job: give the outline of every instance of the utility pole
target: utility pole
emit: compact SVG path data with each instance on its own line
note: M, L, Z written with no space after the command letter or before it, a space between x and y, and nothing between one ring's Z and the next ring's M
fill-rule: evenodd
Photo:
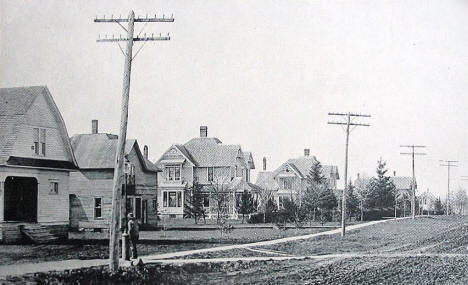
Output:
M170 40L170 36L146 36L140 37L141 32L134 38L134 25L138 22L144 22L146 24L152 22L173 22L175 18L165 18L164 16L161 18L155 17L135 18L134 12L130 11L128 18L114 18L112 15L110 19L95 17L94 22L99 23L116 23L127 33L126 37L119 36L118 38L113 36L108 38L107 34L104 39L98 38L97 42L113 42L118 44L121 51L125 57L121 111L121 118L117 149L116 150L116 157L113 180L112 205L109 244L109 254L110 258L109 263L110 270L114 272L119 268L119 224L122 178L125 144L127 131L128 109L130 88L131 68L132 61L140 51L144 45L141 46L135 54L133 54L133 48L134 42L143 41L155 41ZM126 52L123 51L120 42L127 42ZM121 24L126 22L128 23L127 29Z
M344 181L344 187L342 197L342 211L341 232L341 236L344 237L346 232L346 197L348 185L347 177L348 169L348 159L349 137L350 131L350 126L356 127L359 126L366 126L366 127L370 126L369 124L355 123L351 120L356 117L371 117L370 115L358 114L347 112L349 113L328 113L329 116L338 116L345 120L342 122L329 121L328 124L331 124L345 126L346 137L345 144L345 158Z
M421 153L415 152L416 147L417 148L426 148L426 146L420 145L416 145L412 144L414 145L402 145L399 147L403 147L410 148L412 152L406 153L399 153L402 155L411 155L412 157L412 183L411 187L412 191L411 190L412 200L411 207L412 215L412 219L416 218L415 217L415 193L416 189L415 168L415 155L426 155L426 153Z
M458 162L459 161L449 160L441 160L439 161L447 164L442 164L439 166L443 166L447 167L448 175L447 174L448 179L447 184L447 198L446 211L446 215L449 215L450 213L450 168L453 167L458 167L458 165L453 164Z

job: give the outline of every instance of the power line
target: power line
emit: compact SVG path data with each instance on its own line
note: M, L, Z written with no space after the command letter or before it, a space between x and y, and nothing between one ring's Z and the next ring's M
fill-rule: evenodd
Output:
M111 271L116 272L119 266L119 244L118 240L119 234L119 218L121 209L121 191L123 166L125 145L127 130L128 110L132 61L141 49L141 47L134 56L132 51L134 42L145 41L155 41L170 40L169 34L165 37L153 35L140 37L141 36L134 37L134 24L140 22L174 22L174 17L167 18L163 17L159 18L155 16L148 18L148 15L144 18L139 17L135 18L134 12L130 11L128 18L114 18L112 15L110 19L96 17L94 20L95 23L117 23L127 34L126 38L121 36L117 37L112 34L112 39L106 35L104 39L99 36L97 42L112 42L116 43L123 42L127 42L126 53L119 44L120 49L125 57L122 99L120 130L118 140L118 145L117 149L113 180L112 204L109 249L109 266ZM122 251L124 256L126 251L126 241L123 237L122 244ZM124 200L123 207L124 211L126 217L126 201ZM120 23L128 23L127 29ZM122 222L126 223L126 218L125 216Z
M440 160L439 161L447 164L442 164L439 166L443 166L447 167L447 171L448 171L447 175L448 179L447 184L447 194L446 211L446 215L449 215L450 213L450 168L453 167L458 167L458 165L453 164L458 162L459 161L449 160Z
M426 155L426 153L423 153L415 152L416 147L417 148L426 148L426 146L422 145L416 145L412 144L414 145L400 145L400 147L410 148L412 152L406 153L408 152L400 152L401 155L411 155L412 157L412 181L411 186L412 192L411 190L412 200L411 205L412 215L412 219L416 218L415 217L415 210L416 212L415 205L416 188L415 169L415 155Z
M367 128L370 124L356 123L351 122L351 117L366 117L368 118L372 116L365 114L349 113L351 112L345 113L337 113L329 112L328 115L331 116L338 116L345 120L345 122L328 121L328 124L339 125L345 125L346 127L345 159L344 182L344 187L342 197L342 210L341 233L341 237L345 236L346 230L346 196L348 185L347 177L348 169L348 156L349 140L350 126L366 126Z

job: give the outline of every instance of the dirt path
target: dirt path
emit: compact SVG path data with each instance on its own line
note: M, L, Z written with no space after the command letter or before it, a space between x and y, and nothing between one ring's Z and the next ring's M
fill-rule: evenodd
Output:
M243 261L249 262L252 261L274 261L297 260L313 259L314 260L337 259L356 258L360 257L367 258L373 257L378 258L396 258L419 257L439 257L450 258L467 257L468 254L446 253L386 253L370 254L348 253L344 253L342 254L330 254L324 255L302 256L273 256L259 257L255 256L251 257L217 258L206 258L184 259L169 259L151 260L155 263L168 264L179 264L202 263L219 263Z
M155 260L168 259L177 257L181 257L189 255L231 250L236 249L256 248L258 247L267 246L301 240L313 238L321 236L332 235L341 233L341 229L336 229L334 230L321 232L312 234L290 237L266 241L244 244L217 247L194 250L176 252L172 253L159 254L147 256L142 258L143 262L147 263L151 263ZM347 231L350 231L390 221L400 220L409 218L401 218L386 220L375 221L354 225L347 227Z

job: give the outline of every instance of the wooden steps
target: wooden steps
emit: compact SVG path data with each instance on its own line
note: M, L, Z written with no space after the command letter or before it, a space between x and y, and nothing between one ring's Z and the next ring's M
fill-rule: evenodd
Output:
M47 228L41 225L35 224L28 224L26 225L21 225L20 228L21 233L28 239L34 243L37 244L43 244L55 242L58 240L58 237L54 236Z

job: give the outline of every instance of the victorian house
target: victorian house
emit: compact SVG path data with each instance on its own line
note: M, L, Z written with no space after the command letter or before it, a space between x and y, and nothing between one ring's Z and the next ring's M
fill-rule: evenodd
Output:
M175 144L168 148L156 163L162 171L159 175L158 200L159 212L163 217L180 218L184 217L184 205L187 195L195 183L201 184L204 195L204 204L209 216L214 215L214 207L217 202L215 196L221 194L225 197L223 207L225 215L233 218L237 217L236 201L245 190L255 195L260 189L250 182L250 171L255 168L252 154L242 150L240 145L225 145L217 137L208 137L208 130L207 126L200 126L200 137L193 138L184 144Z
M296 158L289 159L285 162L272 173L267 175L272 177L276 182L279 188L274 195L277 205L282 208L284 200L294 198L300 196L307 186L307 182L306 180L310 170L317 161L316 156L310 156L310 149L304 149L304 156ZM326 179L329 189L336 190L337 185L337 181L339 178L338 167L333 165L322 165L322 173Z
M79 169L70 175L70 224L72 228L107 228L111 217L113 182L116 152L118 139L117 135L98 132L98 121L93 119L91 133L74 135L70 139ZM148 160L148 147L144 146L143 153L136 139L127 139L125 145L124 182L121 188L123 198L126 197L126 213L132 213L142 226L150 227L157 225L157 173L159 169Z
M66 238L69 224L69 183L70 175L76 170L77 166L64 121L47 87L43 86L34 87L0 88L0 238L3 243L16 242L26 237L38 243L50 241L60 237Z

